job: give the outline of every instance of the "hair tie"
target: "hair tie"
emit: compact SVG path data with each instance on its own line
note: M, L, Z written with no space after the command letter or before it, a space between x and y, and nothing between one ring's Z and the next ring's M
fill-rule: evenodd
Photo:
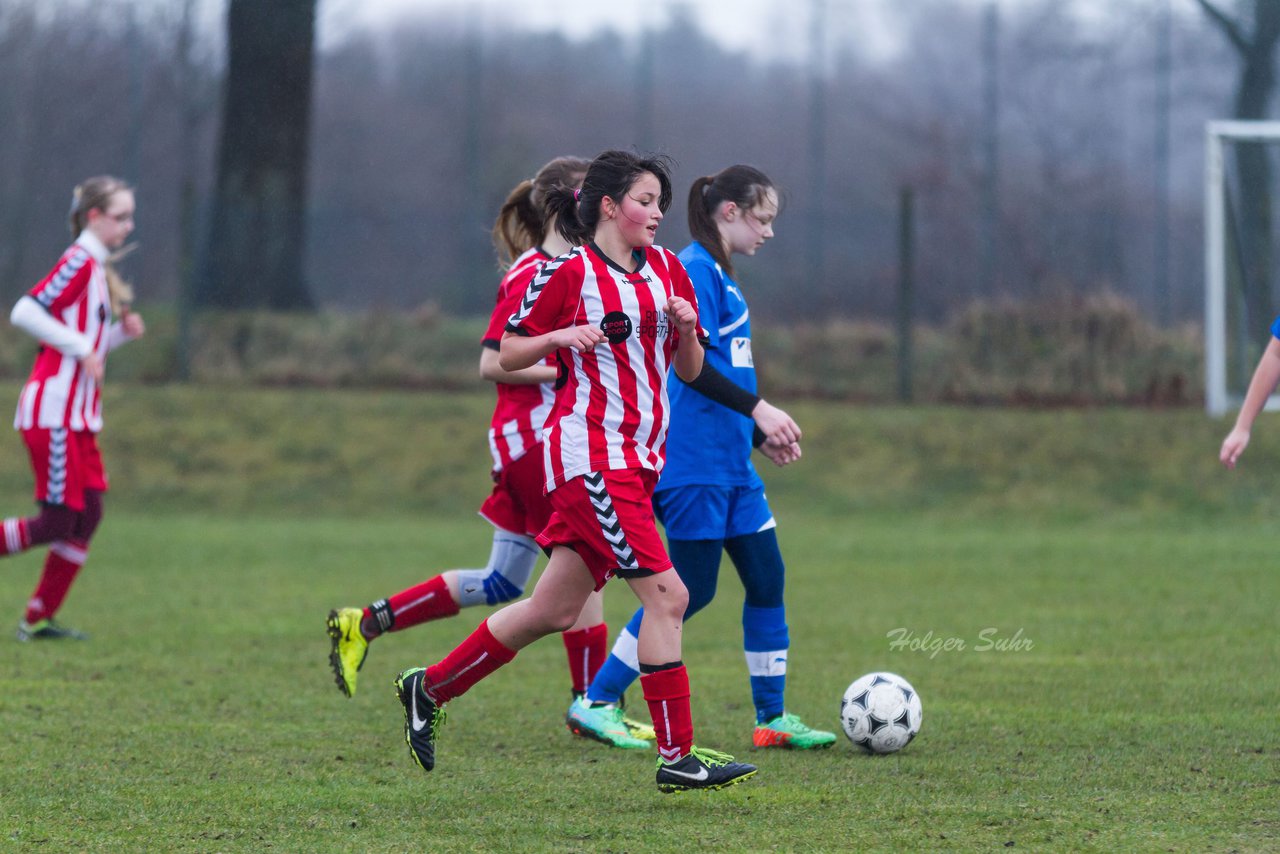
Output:
M74 216L78 211L80 205L82 194L82 188L78 186L74 188L71 201L70 208L68 212L68 216Z
M708 176L705 180L706 181L701 188L701 195L705 197L707 195L712 182L715 181L713 177Z
M575 201L579 200L581 189L574 189L573 194Z

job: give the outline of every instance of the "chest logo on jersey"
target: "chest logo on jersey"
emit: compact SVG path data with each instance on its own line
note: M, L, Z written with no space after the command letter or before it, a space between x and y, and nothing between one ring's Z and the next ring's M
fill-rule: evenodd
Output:
M605 315L601 322L601 330L612 345L621 343L631 336L633 329L632 319L625 313L618 310Z
M107 308L103 305L98 306L98 316L99 322L105 324L107 317Z
M646 310L637 330L629 314L619 311L610 312L603 317L600 328L611 344L620 344L627 340L635 330L639 338L664 339L670 334L670 325L666 311Z

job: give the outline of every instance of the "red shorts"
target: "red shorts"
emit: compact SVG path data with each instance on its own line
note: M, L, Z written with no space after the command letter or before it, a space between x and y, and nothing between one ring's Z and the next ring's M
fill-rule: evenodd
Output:
M537 537L537 541L548 553L553 546L567 546L574 549L584 560L596 581L596 590L601 589L610 577L643 577L671 569L673 565L657 530L651 501L657 473L641 469L597 472L574 478L549 494L554 512L547 526Z
M87 431L72 431L66 428L32 428L21 430L23 439L28 449L35 477L35 501L54 505L62 505L80 512L85 509L84 490L107 491L108 483L95 433Z
M493 473L495 485L478 512L482 517L501 530L535 537L546 525L553 511L545 492L545 481L542 446L538 444L501 470Z

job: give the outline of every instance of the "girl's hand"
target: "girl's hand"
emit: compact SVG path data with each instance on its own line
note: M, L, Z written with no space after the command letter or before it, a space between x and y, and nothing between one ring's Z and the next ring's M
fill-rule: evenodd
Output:
M697 332L697 311L689 301L674 295L669 298L665 309L668 316L679 332L682 337L695 337Z
M751 414L757 426L766 436L769 442L778 445L789 445L798 442L802 436L799 426L785 411L773 406L763 399L755 406Z
M121 328L126 337L133 339L142 337L145 334L146 328L142 317L134 312L125 310L121 319Z
M599 343L605 340L605 335L599 328L587 325L582 325L555 330L550 333L550 341L554 344L556 349L569 348L579 352L584 352L592 349Z
M1220 450L1219 459L1227 469L1234 469L1237 461L1246 448L1250 440L1250 431L1240 427L1235 427L1224 440Z
M103 363L96 353L91 351L91 352L82 357L78 360L85 373L89 376L97 383L102 384L104 374Z
M800 459L801 455L800 445L795 442L783 445L779 445L766 441L759 446L759 450L776 465L781 467Z

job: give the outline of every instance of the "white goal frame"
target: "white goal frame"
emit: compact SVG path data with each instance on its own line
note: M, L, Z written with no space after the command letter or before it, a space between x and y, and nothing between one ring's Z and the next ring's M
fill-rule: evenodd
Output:
M1205 284L1205 407L1209 416L1220 417L1243 402L1243 394L1231 394L1227 387L1227 324L1225 196L1225 142L1257 142L1280 143L1280 121L1219 120L1206 123ZM1267 403L1267 410L1280 409L1280 400L1274 395ZM1246 373L1251 373L1253 366L1245 366Z

